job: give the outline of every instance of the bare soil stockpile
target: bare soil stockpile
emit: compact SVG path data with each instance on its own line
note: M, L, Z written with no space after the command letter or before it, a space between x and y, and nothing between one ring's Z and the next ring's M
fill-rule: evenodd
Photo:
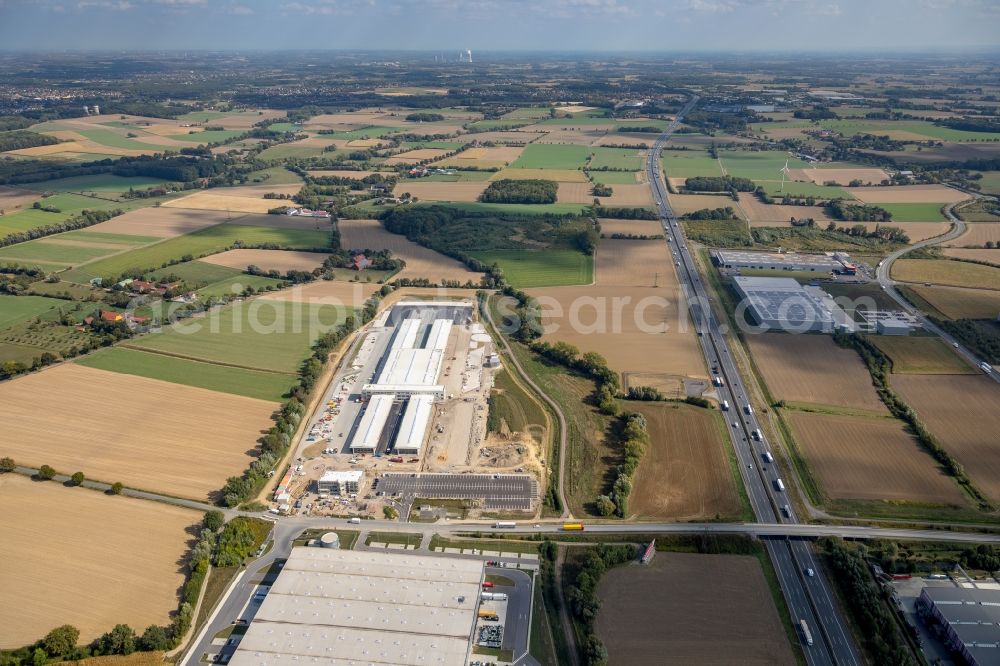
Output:
M751 556L717 555L659 552L649 565L630 565L614 568L603 575L597 591L602 603L596 619L597 633L608 651L610 664L691 664L794 665L796 661L781 623L759 561Z
M901 422L891 418L833 415L790 410L784 413L795 435L795 439L826 495L834 499L899 500L937 504L964 505L963 495L958 487L940 468L934 459L920 448L914 438L905 431Z
M150 207L131 211L86 229L91 232L151 236L169 238L183 235L227 221L227 214L223 212L182 210L159 207Z
M893 375L890 384L906 403L910 405L946 450L958 460L974 483L993 500L1000 500L1000 448L996 445L1000 424L1000 390L994 382L985 376Z
M773 397L778 400L872 410L883 413L888 413L874 389L869 372L855 351L838 347L829 335L766 333L747 336L752 356L761 372Z
M977 374L979 370L971 366L938 337L910 336L872 336L868 339L891 359L893 374Z
M922 185L847 188L847 191L858 200L868 204L891 203L939 203L943 204L958 202L970 198L970 196L960 191L941 185Z
M952 319L995 319L1000 313L1000 291L937 286L933 287L926 287L922 285L911 285L910 289L945 316Z
M406 267L394 277L401 278L426 278L436 282L441 280L479 283L482 275L469 270L464 264L408 240L404 236L387 232L378 220L339 220L338 225L341 235L341 242L344 247L378 249L388 249L395 256L406 261Z
M716 412L684 404L627 402L624 409L641 413L647 420L650 443L635 478L629 507L633 513L644 518L680 520L713 519L716 515L734 516L740 513L740 501L724 448L728 444L722 439L721 422Z
M489 183L484 181L478 182L436 182L406 180L394 186L393 195L398 197L407 192L423 201L439 201L470 202L477 201Z
M0 475L0 500L5 508L0 552L4 565L0 570L0 583L6 601L0 605L0 648L16 648L36 641L57 625L72 624L80 630L81 643L89 642L121 622L141 631L151 624L166 626L178 604L177 591L184 581L183 562L191 535L185 530L201 521L202 513L154 502L111 496L81 488L68 489L55 482L35 482L17 474Z
M90 478L167 494L203 500L221 487L227 477L240 474L250 461L248 454L269 424L276 403L66 363L0 384L0 422L7 425L0 434L0 454L13 457L18 463L36 467L47 463L63 473L82 471Z
M235 249L202 258L201 262L243 270L251 265L255 265L264 270L277 270L282 273L292 270L310 271L322 265L324 261L329 255L322 253L298 251L276 250Z

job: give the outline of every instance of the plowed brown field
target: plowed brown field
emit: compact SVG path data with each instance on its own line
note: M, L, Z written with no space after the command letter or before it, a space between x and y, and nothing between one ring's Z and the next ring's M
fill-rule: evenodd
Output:
M745 556L659 552L649 565L616 567L602 575L597 594L602 602L596 621L596 631L608 651L608 664L688 664L717 665L738 663L744 666L793 666L796 662L759 562L755 557Z
M766 333L747 336L751 353L775 399L793 402L812 403L870 410L882 413L888 413L875 391L868 371L855 351L838 347L829 335Z
M0 384L0 421L6 425L0 432L0 453L30 467L48 464L65 473L81 470L89 477L108 482L122 481L125 485L200 500L220 488L228 476L240 474L250 461L249 454L263 430L270 426L275 403L66 363Z
M905 431L900 421L891 418L833 415L789 410L784 414L791 427L798 445L826 495L838 499L883 500L900 500L938 504L961 505L965 504L961 490L941 469L934 459L920 448L914 438Z
M892 375L891 382L893 387L914 410L947 451L959 461L975 484L994 500L1000 500L1000 448L996 445L1000 424L1000 391L995 382L981 375Z
M724 448L729 443L723 440L722 423L717 412L682 404L629 402L626 406L627 410L640 412L646 419L651 442L635 477L630 510L639 517L678 520L712 519L717 515L737 517L741 509L738 494Z
M406 278L426 278L436 282L441 281L457 281L464 283L470 280L475 284L479 283L482 275L469 270L464 264L408 240L403 236L387 232L378 220L342 220L338 221L343 247L377 249L389 249L393 254L406 262L406 267L395 277Z
M0 476L0 503L4 505L3 537L0 541L0 556L5 564L0 570L0 586L4 591L5 603L0 604L0 648L16 648L36 641L57 625L70 624L80 629L81 643L87 643L121 622L142 629L152 624L166 626L178 604L177 591L184 580L182 565L191 535L185 530L201 521L202 513L155 502L112 496L81 488L66 489L56 482L35 482L15 474Z
M614 234L628 234L644 236L657 236L662 238L663 234L663 230L660 222L656 220L635 220L602 218L599 221L601 228L601 233L607 236Z
M707 208L709 209L731 207L736 209L737 207L734 201L728 196L687 194L683 195L668 194L668 200L675 213L679 216L688 213Z

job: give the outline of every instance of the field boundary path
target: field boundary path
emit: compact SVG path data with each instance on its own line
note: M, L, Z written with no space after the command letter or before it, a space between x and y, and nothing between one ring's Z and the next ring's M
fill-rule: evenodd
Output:
M579 655L574 627L567 611L562 580L562 569L565 562L566 545L558 545L556 559L554 563L553 576L556 597L558 601L561 628L566 639L570 666L579 666Z
M559 462L557 486L560 502L563 508L561 516L562 519L569 519L573 517L566 500L565 487L565 471L567 452L567 424L565 416L557 403L550 397L527 375L514 354L507 340L496 327L487 303L482 309L485 317L497 340L499 340L508 359L521 377L554 411L559 422Z
M891 269L894 262L915 249L932 246L958 238L966 232L968 224L954 214L954 207L963 201L950 204L943 209L946 216L953 225L950 231L940 236L924 240L891 253L876 268L876 277L885 293L898 303L902 309L916 317L925 329L937 335L953 347L957 352L974 366L978 368L984 361L955 338L936 325L917 308L908 302L896 288L897 282L891 278ZM1000 375L996 371L985 374L995 382L1000 383ZM974 199L989 198L977 194Z

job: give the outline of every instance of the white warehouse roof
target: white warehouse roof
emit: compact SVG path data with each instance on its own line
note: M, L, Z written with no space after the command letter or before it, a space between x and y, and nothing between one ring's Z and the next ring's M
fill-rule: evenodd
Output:
M374 450L377 446L383 431L395 397L395 394L379 394L371 397L363 414L351 443L351 449L370 449Z
M416 337L421 324L421 320L412 318L403 320L399 325L390 347L390 350L414 348L416 342Z
M363 470L328 470L320 477L320 482L335 482L340 483L352 482L359 483L363 475Z
M402 664L406 666L453 665L465 664L473 628L483 569L482 561L375 551L351 551L297 547L291 554L229 663L238 666L300 666L304 663L329 666Z
M435 384L443 359L443 351L435 349L393 349L388 352L385 364L377 379L377 384L429 385Z
M422 447L433 412L433 394L419 394L411 397L403 414L400 426L395 443L395 448L407 451L417 451Z
M442 351L443 352L446 347L449 335L453 324L451 320L447 319L436 319L432 325L427 343L426 348Z

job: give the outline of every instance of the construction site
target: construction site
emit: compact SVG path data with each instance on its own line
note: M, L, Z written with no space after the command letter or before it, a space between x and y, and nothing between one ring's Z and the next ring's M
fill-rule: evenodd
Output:
M464 508L474 511L533 513L537 509L538 483L522 466L529 454L523 442L486 440L488 400L500 362L489 335L477 319L472 301L402 301L382 313L360 333L297 442L293 461L274 491L273 513L336 516L382 517L393 512L406 517L415 500L461 500Z

